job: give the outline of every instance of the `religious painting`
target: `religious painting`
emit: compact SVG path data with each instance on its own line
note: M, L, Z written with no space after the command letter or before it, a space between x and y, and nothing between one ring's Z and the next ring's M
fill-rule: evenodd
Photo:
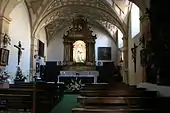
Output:
M80 40L76 41L73 45L73 61L77 63L85 63L86 57L86 46L84 42Z
M98 47L98 60L111 60L111 47Z
M9 50L2 48L0 48L0 64L1 66L5 66L8 65L9 51Z
M40 57L44 57L44 43L43 42L39 40L38 43L38 54Z

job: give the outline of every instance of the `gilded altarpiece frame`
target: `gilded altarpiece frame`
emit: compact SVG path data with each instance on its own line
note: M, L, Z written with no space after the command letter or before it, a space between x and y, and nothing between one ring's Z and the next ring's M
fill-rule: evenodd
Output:
M90 65L94 65L95 63L95 41L97 37L96 36L95 34L93 37L92 32L94 31L91 31L89 25L88 27L88 23L86 19L82 18L77 18L75 19L74 19L71 26L67 32L66 30L66 34L65 32L63 39L64 39L63 45L64 43L64 63L65 61L67 65L71 65L81 63L81 64ZM75 62L74 58L73 57L73 49L74 43L77 41L83 41L85 44L86 54L85 61L83 62Z

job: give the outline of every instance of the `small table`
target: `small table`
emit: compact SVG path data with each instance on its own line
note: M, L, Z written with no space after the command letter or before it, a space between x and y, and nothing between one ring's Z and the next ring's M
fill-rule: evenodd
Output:
M78 77L77 78L85 77L90 78L88 77L93 77L94 79L94 84L98 83L97 82L97 75L59 75L58 78L58 82L60 82L60 77L76 77L74 78Z

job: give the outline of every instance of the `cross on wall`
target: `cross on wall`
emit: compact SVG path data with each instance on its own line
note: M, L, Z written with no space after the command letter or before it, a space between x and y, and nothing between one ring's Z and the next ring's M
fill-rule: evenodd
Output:
M18 45L14 45L14 48L15 46L18 50L18 66L19 66L22 54L22 50L24 50L24 48L22 48L21 41L20 42L19 40Z

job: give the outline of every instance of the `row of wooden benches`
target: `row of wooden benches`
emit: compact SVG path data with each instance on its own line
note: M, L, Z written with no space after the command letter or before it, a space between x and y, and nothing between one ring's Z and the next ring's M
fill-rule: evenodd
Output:
M46 84L48 83L38 84L26 83L24 84L14 84L10 85L10 88L4 89L0 89L0 110L6 111L17 110L15 111L19 110L28 111L32 113L49 113L52 108L62 99L63 95L63 84Z
M146 89L142 88L137 88L134 86L130 86L122 83L119 83L115 84L111 84L113 85L105 84L96 84L86 85L80 92L80 96L78 96L77 100L80 105L79 107L72 109L73 113L148 113L155 113L170 112L169 105L168 103L170 103L170 98L166 97L158 97L158 92L154 91L147 91Z

